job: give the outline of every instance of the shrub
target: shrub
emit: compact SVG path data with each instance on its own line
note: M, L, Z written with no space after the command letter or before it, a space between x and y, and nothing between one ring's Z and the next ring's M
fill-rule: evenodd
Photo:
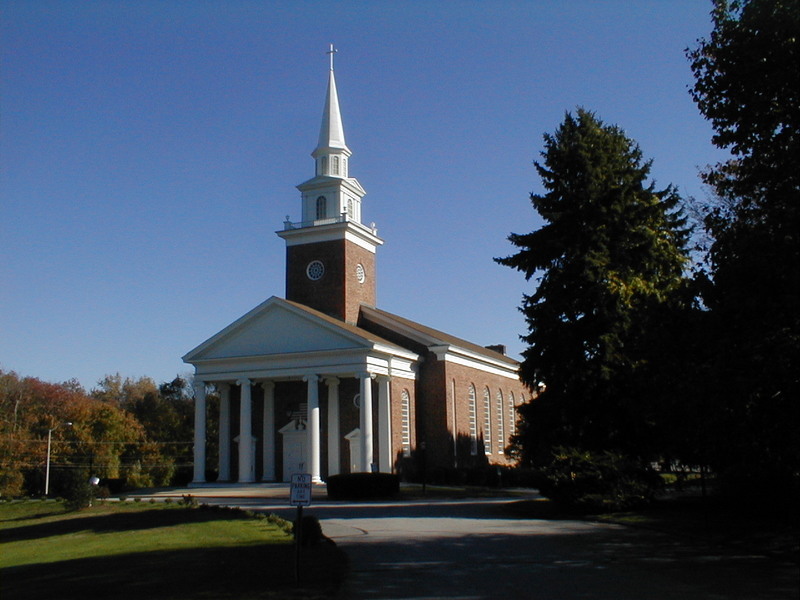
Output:
M287 533L291 534L293 531L293 523L282 518L270 512L266 517L267 522L274 525L278 527Z
M67 507L72 510L79 510L91 506L96 492L95 486L90 484L88 476L84 470L77 470L71 472L65 476L63 491Z
M187 506L192 507L197 507L199 504L198 500L190 494L182 495L181 503Z
M388 498L396 496L399 492L399 479L397 475L386 473L352 473L335 475L328 478L327 483L328 498L336 500L354 500Z
M302 526L300 529L300 545L305 547L309 546L318 545L324 538L322 531L321 526L317 517L312 515L304 515L302 518ZM298 531L296 521L293 525L292 531L296 538Z
M659 485L658 475L647 465L618 453L608 452L599 453L561 447L555 450L552 461L540 471L540 491L544 496L565 507L591 513L625 510L642 506L651 502Z

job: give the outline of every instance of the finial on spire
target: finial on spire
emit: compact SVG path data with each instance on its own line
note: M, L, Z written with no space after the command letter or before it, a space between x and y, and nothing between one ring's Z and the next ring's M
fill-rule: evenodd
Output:
M334 48L333 42L332 44L331 42L329 51L325 52L330 56L330 70L333 71L334 69L334 54L338 52L339 51Z

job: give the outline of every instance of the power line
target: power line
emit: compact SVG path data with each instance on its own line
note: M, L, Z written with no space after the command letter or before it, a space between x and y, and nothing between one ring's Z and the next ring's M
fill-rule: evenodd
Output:
M57 440L53 439L52 443L69 444L96 445L192 445L194 441L169 441L165 442L151 441L94 441L72 440ZM26 443L47 444L47 439L19 439L10 436L3 438L6 441L13 441L19 443Z

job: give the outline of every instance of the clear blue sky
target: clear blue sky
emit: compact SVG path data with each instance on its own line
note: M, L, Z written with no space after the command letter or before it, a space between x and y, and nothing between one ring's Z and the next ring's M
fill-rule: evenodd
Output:
M711 131L686 92L692 80L684 49L710 33L709 2L701 0L470 2L392 2L146 1L64 2L3 0L0 13L0 368L56 382L76 378L89 389L107 373L165 381L191 370L179 357L267 298L284 294L284 242L275 235L286 216L300 220L299 184L311 177L326 85L328 43L337 45L337 80L353 175L365 186L364 222L374 221L386 242L378 254L378 306L480 344L505 343L517 357L526 324L517 309L523 293L533 291L521 274L493 263L492 257L513 253L506 235L531 231L541 224L527 197L542 188L531 163L542 149L542 133L554 131L567 111L581 105L626 130L652 161L657 185L676 184L684 195L704 196L697 169L722 157L710 144Z

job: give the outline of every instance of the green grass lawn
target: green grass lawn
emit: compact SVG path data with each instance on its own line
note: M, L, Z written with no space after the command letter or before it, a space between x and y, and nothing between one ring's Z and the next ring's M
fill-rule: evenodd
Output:
M301 584L296 584L294 578L294 549L291 536L278 525L239 511L169 504L123 503L108 502L80 511L67 511L61 502L28 501L0 504L0 597L18 600L101 598L148 600L177 599L325 598L334 594L345 571L345 556L330 543L303 549L301 564Z

